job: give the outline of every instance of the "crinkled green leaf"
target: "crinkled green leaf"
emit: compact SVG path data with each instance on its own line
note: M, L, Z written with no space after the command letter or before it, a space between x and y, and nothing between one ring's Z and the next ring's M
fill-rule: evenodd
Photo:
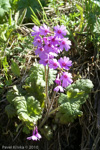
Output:
M31 96L27 98L27 109L30 115L31 115L35 117L36 115L40 115L41 113L41 108L39 102L36 100L35 99L33 96Z
M54 81L56 78L57 71L53 69L49 69L49 76L48 80L49 82L49 86L54 83Z
M41 110L42 112L40 105L40 104L33 96L27 97L22 96L18 96L13 99L13 103L16 109L17 113L19 119L26 123L27 126L27 123L29 127L33 127L34 126L34 122L35 124L40 117L41 119Z
M24 95L24 93L23 89L20 88L15 85L14 85L12 89L11 90L7 92L7 96L6 97L9 102L9 103L13 104L13 99L17 96L21 96L23 93Z
M60 104L59 108L59 112L57 113L56 117L59 118L60 122L63 124L70 123L68 122L73 122L75 118L76 119L79 115L79 117L84 113L80 110L83 103L85 103L86 99L87 99L90 92L93 87L93 85L91 81L92 80L86 79L81 79L77 80L77 81L66 88L67 90L67 94L61 94L58 100L59 104Z
M44 79L45 79L44 73L44 69L42 65L40 67L40 65L36 63L31 69L29 75L26 79L25 83L27 84L22 87L25 88L25 89L29 95L34 95L35 99L37 99L39 102L40 100L41 106L44 100L44 91L45 83Z
M74 89L78 89L79 91L83 91L87 93L90 92L90 91L93 87L93 82L92 84L91 80L87 79L78 79L75 83L67 87L66 89L69 90L72 88Z
M15 114L15 110L16 112L16 114L21 121L25 123L28 128L31 129L33 128L35 122L36 124L37 120L41 118L42 108L41 110L40 102L37 100L32 96L21 96L26 94L27 95L29 95L24 92L26 91L23 91L23 89L16 87L18 86L13 86L13 89L8 92L7 95L7 99L12 107L13 107L14 111L9 111L13 109L10 109L9 104L6 109L5 109L9 117L13 117Z
M80 112L81 105L77 102L78 103L74 102L69 101L69 102L66 102L60 105L60 107L59 111L56 116L56 117L60 119L60 123L65 124L71 122L73 122L75 118L76 119L79 115L80 116L83 114L81 110ZM67 101L67 97L66 96L66 101ZM65 94L60 95L62 96Z
M44 100L45 96L43 87L42 87L38 85L36 85L35 81L33 82L29 85L25 85L22 87L26 90L26 94L29 95L34 95L35 99L37 99L41 104L41 105L45 105L43 104L44 102ZM34 89L34 87L35 87L35 88Z
M9 92L8 90L7 96L6 96L8 101L10 102L8 103L13 103L12 100L16 97L16 93L15 95L14 91L10 90Z
M41 87L45 87L45 76L44 69L43 65L41 65L37 63L36 62L32 68L31 67L30 73L27 79L26 80L27 83L31 83L35 81L36 85L40 85Z
M41 87L45 87L45 70L43 65L36 63L35 63L33 67L31 69L30 74L26 81L26 82L30 82L35 81L37 85L40 85ZM52 69L49 69L49 80L48 78L49 85L53 84L54 79L55 81L57 71Z

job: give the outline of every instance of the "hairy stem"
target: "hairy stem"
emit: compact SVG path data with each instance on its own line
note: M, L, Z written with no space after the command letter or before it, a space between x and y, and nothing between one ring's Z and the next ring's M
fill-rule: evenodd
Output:
M47 69L45 65L45 81L46 85L45 89L46 99L45 103L47 110L46 114L44 118L39 126L39 128L41 128L47 120L51 114L58 110L58 108L55 109L50 112L51 109L53 105L55 98L56 92L54 92L52 98L51 99L51 103L48 95L48 84L49 70L49 66Z
M44 118L39 126L40 129L45 123L48 119L50 115L57 111L58 109L59 111L59 107L56 108L50 112L47 112Z
M46 84L45 91L46 97L46 101L47 109L49 107L50 103L49 97L48 94L48 82L49 70L49 66L46 70L46 66L45 68L45 80Z
M55 90L51 99L51 102L49 106L49 113L53 105L55 98L56 93Z
M54 109L49 113L49 116L55 112L59 110L60 107L58 107Z
M39 128L41 128L47 120L49 117L49 116L48 112L47 112L44 118L39 126Z
M45 84L46 82L45 90L46 99L45 100L45 106L47 109L47 86L46 88L47 84L46 81L47 79L47 75L46 66L44 67L45 71Z
M46 84L47 92L47 99L48 107L49 109L50 101L48 93L48 82L49 72L49 68L48 66L47 73L47 78L46 82L47 86Z

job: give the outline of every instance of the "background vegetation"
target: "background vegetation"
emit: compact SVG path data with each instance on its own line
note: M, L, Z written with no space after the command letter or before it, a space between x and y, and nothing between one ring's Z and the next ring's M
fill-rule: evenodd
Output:
M57 0L41 0L41 4L39 0L0 0L0 123L0 140L1 148L3 144L4 145L38 145L40 150L67 150L99 150L100 148L100 56L99 58L100 50L100 1L98 0ZM73 123L68 123L64 125L58 124L51 117L46 123L43 130L41 130L43 137L40 142L34 143L30 141L26 141L27 134L31 133L26 127L31 127L31 123L24 126L15 114L16 113L13 107L9 112L7 116L7 110L11 104L9 100L9 96L13 99L17 94L16 103L17 103L18 97L18 93L21 93L25 103L28 100L23 97L25 91L22 90L22 86L27 92L28 97L29 95L30 102L35 100L31 96L31 92L37 93L39 98L40 91L44 89L42 84L37 91L32 91L33 87L29 87L31 81L32 83L31 76L33 75L31 71L36 70L33 67L34 62L38 61L38 57L34 56L34 48L32 44L33 40L31 33L33 25L39 25L43 23L45 23L51 27L58 24L61 25L65 25L68 31L68 36L72 43L71 49L68 54L64 53L63 55L69 55L73 62L73 66L71 70L74 80L81 78L91 79L94 85L94 87L86 102L82 107L83 115L81 118L77 118ZM42 105L42 99L38 102L33 103L35 106ZM38 115L42 115L41 110L37 110ZM9 114L11 116L13 111L13 118L9 118ZM47 133L48 136L44 137L44 133ZM43 99L45 95L41 95ZM33 117L35 114L33 111Z

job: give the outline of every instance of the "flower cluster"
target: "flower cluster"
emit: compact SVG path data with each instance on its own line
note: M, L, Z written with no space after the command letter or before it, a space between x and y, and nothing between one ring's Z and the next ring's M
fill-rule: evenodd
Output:
M39 26L35 26L31 29L33 29L32 36L34 36L34 40L33 44L38 48L35 51L35 53L37 56L38 54L40 58L39 63L44 65L44 66L48 65L50 69L51 68L55 69L59 68L60 72L59 70L57 77L55 81L57 85L54 90L54 91L58 92L58 91L62 92L65 90L62 88L65 88L70 84L72 83L72 77L71 73L68 73L69 68L72 66L72 62L69 58L69 57L64 56L59 59L57 59L59 54L60 53L64 50L67 51L69 50L71 45L71 41L67 38L64 37L67 33L66 27L63 25L60 26L58 25L54 27L54 31L51 31L49 27L47 27L44 23L43 26L37 27Z
M27 136L27 140L31 140L36 141L41 139L41 136L38 132L38 130L37 125L33 131L33 132L32 136L28 137Z

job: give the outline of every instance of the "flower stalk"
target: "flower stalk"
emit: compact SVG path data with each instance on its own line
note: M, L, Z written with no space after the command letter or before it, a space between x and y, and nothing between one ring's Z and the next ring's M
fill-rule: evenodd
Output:
M46 83L45 89L46 99L45 103L47 110L50 104L50 101L48 93L48 83L49 71L49 66L47 69L45 65L45 85Z
M58 110L59 110L59 107L53 109L53 107L55 100L56 93L60 91L60 92L64 92L64 89L73 82L71 73L68 71L72 65L72 61L67 57L66 56L58 58L59 54L64 50L67 51L69 50L71 45L71 41L67 38L65 38L65 37L67 33L66 27L64 25L58 26L60 25L55 26L53 31L51 31L49 27L44 24L42 25L44 26L37 27L39 26L35 26L31 29L33 29L32 36L34 36L34 39L33 44L38 48L35 50L35 54L38 55L39 55L40 60L39 61L40 64L44 65L45 71L45 96L46 94L45 103L46 113L44 118L39 126L39 128L41 128L47 120L51 114L52 114ZM55 79L56 87L54 87L53 95L52 96L50 100L49 95L49 75L49 69L54 69L60 70L57 75L57 78Z

